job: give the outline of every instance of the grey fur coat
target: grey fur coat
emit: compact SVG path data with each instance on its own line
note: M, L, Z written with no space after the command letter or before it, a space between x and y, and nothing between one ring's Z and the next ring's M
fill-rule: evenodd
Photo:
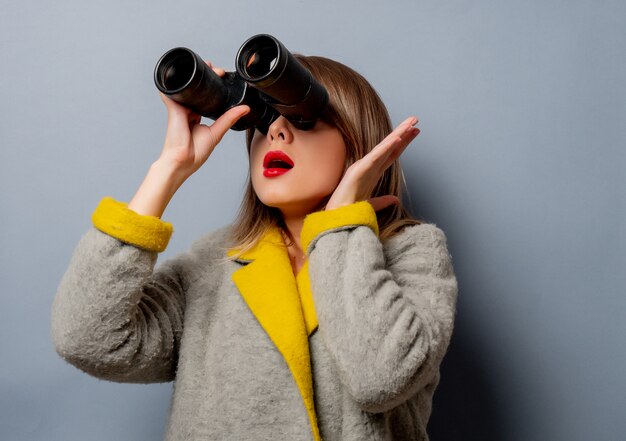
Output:
M439 382L439 367L450 342L455 315L457 284L443 231L433 224L412 225L381 243L373 209L366 201L355 205L307 216L301 242L308 255L304 269L295 278L286 251L277 241L276 231L270 231L258 249L235 260L224 262L229 226L220 228L196 240L189 249L155 267L158 252L135 244L105 228L90 227L79 242L59 286L52 306L52 337L57 353L71 364L93 376L110 381L143 383L175 381L165 440L283 440L298 441L429 440L425 429L431 412L432 397ZM366 214L353 216L356 205Z

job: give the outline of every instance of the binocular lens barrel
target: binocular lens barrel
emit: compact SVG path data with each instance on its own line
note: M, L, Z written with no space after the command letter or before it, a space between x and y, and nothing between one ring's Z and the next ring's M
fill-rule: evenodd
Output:
M265 134L270 124L277 118L282 115L298 128L304 130L311 129L327 104L328 96L326 89L314 79L311 73L273 36L266 34L259 34L248 39L239 49L236 59L236 72L226 72L222 78L214 72L199 55L185 47L177 47L166 52L158 61L154 73L154 82L159 90L173 100L184 105L200 115L216 120L229 109L237 105L246 104L251 108L250 112L238 120L232 128L237 131L255 127Z
M326 89L314 79L312 75L286 48L279 40L269 34L259 34L248 39L239 49L236 60L236 69L238 74L249 84L259 90L261 98L297 127L306 130L311 129L329 101Z
M201 115L217 118L223 113L228 96L228 89L224 82L196 53L186 48L179 47L170 50L164 54L158 62L154 74L155 84L159 90L177 102L185 103L185 105Z
M172 91L175 90L180 89L185 86L193 76L194 66L193 56L185 51L180 51L173 54L165 60L159 73L161 82L165 89Z
M265 94L268 99L282 104L289 105L300 102L309 90L311 82L311 75L278 40L269 35L261 34L248 39L241 47L237 56L236 65L237 72L247 82Z
M247 59L244 60L246 73L253 78L261 77L265 75L274 68L278 60L278 53L271 47L269 48L262 48L250 55L246 54Z

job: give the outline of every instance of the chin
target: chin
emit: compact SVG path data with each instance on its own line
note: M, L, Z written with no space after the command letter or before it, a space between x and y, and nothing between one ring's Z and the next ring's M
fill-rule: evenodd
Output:
M264 205L272 207L279 208L282 206L294 203L294 199L286 195L281 195L274 192L272 194L268 194L261 191L260 192L255 190L255 192L258 198Z
M275 208L280 209L292 207L297 206L295 207L302 205L302 202L298 200L281 199L273 198L259 198L264 205Z
M303 194L293 195L290 197L287 195L280 195L274 194L270 196L257 193L257 196L262 203L267 206L279 209L283 212L287 211L294 212L302 211L304 214L309 212L321 204L324 198L320 197L307 197L306 199L302 199Z

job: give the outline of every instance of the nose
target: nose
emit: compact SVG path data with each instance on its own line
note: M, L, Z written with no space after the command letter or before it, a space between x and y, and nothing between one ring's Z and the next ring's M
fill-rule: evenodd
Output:
M292 130L291 125L288 120L284 116L280 116L269 126L267 134L267 138L268 142L272 143L280 140L285 143L291 143L293 140L293 134Z

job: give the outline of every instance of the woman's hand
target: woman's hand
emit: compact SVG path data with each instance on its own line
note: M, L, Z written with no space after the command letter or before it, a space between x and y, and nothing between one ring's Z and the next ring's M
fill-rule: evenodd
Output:
M230 109L222 115L211 125L200 124L201 116L190 109L176 102L164 94L159 92L168 112L168 124L163 149L159 161L168 163L172 166L182 175L188 177L200 168L210 155L227 131L244 115L250 111L249 107L245 105L236 106ZM221 78L225 73L224 69L212 66L211 62L204 60Z
M160 218L172 197L185 180L201 167L225 134L240 117L249 112L248 106L237 106L224 113L210 126L200 124L201 116L171 99L161 92L161 98L168 110L168 125L163 149L160 156L151 166L143 182L127 207L139 214L152 216ZM223 69L212 67L210 62L205 62L221 77L226 73Z
M368 200L376 211L380 210L400 201L395 195L388 195L372 198L370 197L380 179L387 168L401 155L408 145L420 132L419 128L413 127L419 120L415 117L409 117L398 126L365 156L351 165L346 171L343 178L335 190L326 206L325 210L330 210L354 203L359 201Z

